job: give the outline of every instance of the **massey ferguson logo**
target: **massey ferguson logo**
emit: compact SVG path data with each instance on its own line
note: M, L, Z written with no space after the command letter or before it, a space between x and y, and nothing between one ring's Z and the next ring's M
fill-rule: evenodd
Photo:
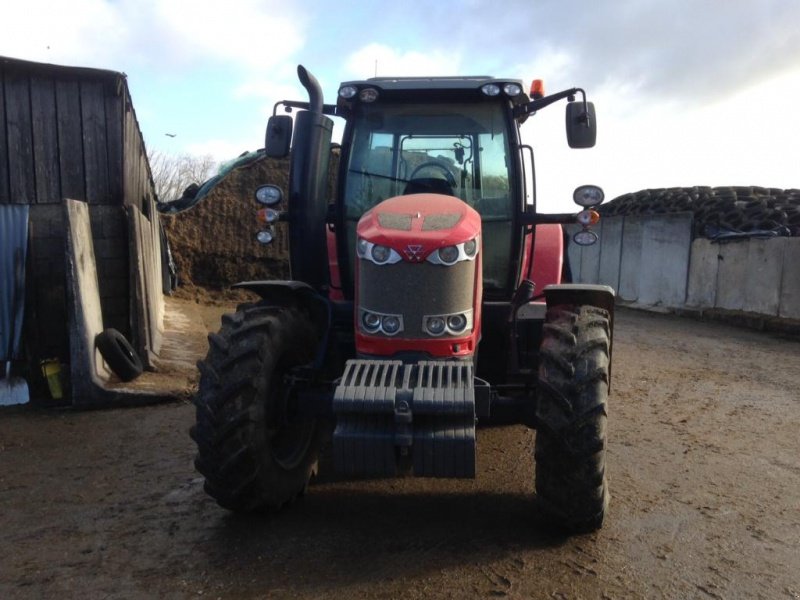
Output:
M423 245L408 245L405 250L405 253L409 260L414 261L420 261L422 257Z

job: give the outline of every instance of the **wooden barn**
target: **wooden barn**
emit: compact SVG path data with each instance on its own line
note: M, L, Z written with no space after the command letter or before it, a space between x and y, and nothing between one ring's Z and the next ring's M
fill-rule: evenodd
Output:
M105 70L51 65L0 57L0 210L5 205L27 205L28 227L22 348L34 380L40 360L56 358L63 364L70 363L69 316L65 255L66 222L65 198L87 203L93 241L103 326L116 329L129 339L145 361L158 352L159 336L163 309L160 230L154 187L143 141L124 74Z

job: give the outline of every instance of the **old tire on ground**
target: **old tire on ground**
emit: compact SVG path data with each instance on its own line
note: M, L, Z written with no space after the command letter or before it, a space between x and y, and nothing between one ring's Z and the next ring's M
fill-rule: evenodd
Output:
M545 321L539 361L539 391L537 407L537 429L535 445L537 503L546 522L560 529L572 532L593 531L602 525L609 498L605 474L606 426L609 380L611 331L609 313L597 307L580 305L559 305L548 309Z
M95 345L110 369L124 382L131 381L142 374L143 368L142 361L134 349L122 333L113 328L108 328L95 336Z
M197 363L201 374L198 392L194 400L196 407L196 423L190 433L198 448L195 463L197 470L205 476L205 491L226 509L243 512L277 509L303 493L316 466L320 437L317 425L313 420L300 418L294 412L293 396L283 377L293 368L311 362L318 340L308 319L299 309L251 304L240 306L235 314L224 316L220 333L209 335L209 350L206 359Z

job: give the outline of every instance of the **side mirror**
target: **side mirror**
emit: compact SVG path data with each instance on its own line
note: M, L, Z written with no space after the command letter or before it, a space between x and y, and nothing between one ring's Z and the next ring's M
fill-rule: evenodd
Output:
M287 115L273 115L268 121L265 138L265 147L266 155L272 158L283 158L289 155L293 125L293 120L291 116Z
M597 124L593 102L586 102L578 101L576 102L569 102L566 107L566 130L568 143L571 148L589 148L594 146L596 142L597 128Z

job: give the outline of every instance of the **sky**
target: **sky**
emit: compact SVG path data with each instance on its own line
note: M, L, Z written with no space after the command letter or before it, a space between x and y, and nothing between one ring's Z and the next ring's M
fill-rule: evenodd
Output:
M570 150L565 142L563 101L540 111L522 127L524 141L535 148L539 209L548 212L570 211L573 188L590 182L605 188L607 198L651 187L754 185L782 188L800 188L800 0L522 0L457 0L388 2L309 0L191 0L0 0L0 56L74 66L96 67L125 73L147 149L177 154L211 155L220 162L263 146L264 128L277 100L306 98L295 73L301 63L321 81L326 101L333 104L339 82L375 76L444 75L485 75L522 79L527 88L533 78L544 80L547 93L574 87L584 88L597 109L598 139L595 149Z

